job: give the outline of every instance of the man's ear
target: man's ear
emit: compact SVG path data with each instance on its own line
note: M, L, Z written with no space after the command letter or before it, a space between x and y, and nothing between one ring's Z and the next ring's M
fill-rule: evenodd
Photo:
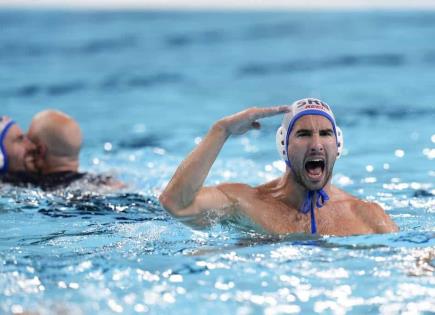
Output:
M42 159L42 161L45 157L47 152L47 147L43 144L40 143L36 145L36 155L38 159Z
M37 145L36 143L35 158L35 166L38 172L41 172L43 169L45 165L45 159L47 151L47 147L43 144L38 143Z

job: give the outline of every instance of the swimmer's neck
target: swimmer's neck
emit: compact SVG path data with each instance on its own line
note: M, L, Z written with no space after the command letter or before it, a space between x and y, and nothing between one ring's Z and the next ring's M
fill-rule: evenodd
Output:
M73 172L78 173L79 163L78 159L72 159L69 157L47 156L45 160L41 170L42 174L48 174L62 172Z
M296 181L292 172L287 168L287 169L284 175L276 180L271 192L273 196L292 208L296 209L300 209L304 202L307 195L308 190L297 182ZM332 188L331 181L330 179L322 189L329 195L331 195L331 190Z

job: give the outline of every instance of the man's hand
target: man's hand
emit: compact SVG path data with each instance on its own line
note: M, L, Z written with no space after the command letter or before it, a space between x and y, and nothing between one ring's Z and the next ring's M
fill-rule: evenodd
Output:
M272 116L284 113L289 111L289 107L284 105L285 106L278 106L267 108L259 108L253 107L232 115L224 118L217 122L217 125L221 126L224 129L228 136L233 135L241 135L252 129L260 129L260 123L256 120L263 118Z

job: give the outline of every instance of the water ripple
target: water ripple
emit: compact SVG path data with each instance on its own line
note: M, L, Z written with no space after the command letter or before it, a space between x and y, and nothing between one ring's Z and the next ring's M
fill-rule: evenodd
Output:
M124 49L129 48L134 48L137 44L137 38L131 35L126 35L118 38L97 39L90 41L77 49L77 51L81 52L85 54L91 54L105 52L117 52Z
M100 87L101 89L108 90L118 89L122 88L126 89L133 88L149 88L162 85L167 85L179 83L185 80L181 74L177 73L162 72L146 75L136 75L126 76L122 73L111 75L106 78L101 82Z
M196 44L213 44L221 42L225 39L225 33L221 31L217 30L208 30L201 32L197 33L183 34L174 34L167 36L165 41L167 46L172 47L182 47L191 45Z
M357 55L346 55L323 60L299 60L275 63L252 63L241 67L238 72L241 76L261 76L266 75L288 73L330 69L335 68L340 68L364 66L396 67L405 64L405 55L393 53L390 54Z
M80 80L78 81L74 81L66 82L51 84L35 84L37 83L26 84L16 88L11 88L1 91L1 94L8 96L25 97L23 98L37 96L42 94L54 96L58 96L62 95L73 94L89 88L88 84L84 81Z

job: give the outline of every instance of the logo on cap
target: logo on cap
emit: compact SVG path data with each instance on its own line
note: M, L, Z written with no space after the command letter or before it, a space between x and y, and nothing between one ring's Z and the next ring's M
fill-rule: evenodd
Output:
M296 103L297 109L297 110L301 110L303 107L303 110L313 109L317 110L321 110L330 112L331 110L327 104L319 100L315 99L305 99L301 100Z

